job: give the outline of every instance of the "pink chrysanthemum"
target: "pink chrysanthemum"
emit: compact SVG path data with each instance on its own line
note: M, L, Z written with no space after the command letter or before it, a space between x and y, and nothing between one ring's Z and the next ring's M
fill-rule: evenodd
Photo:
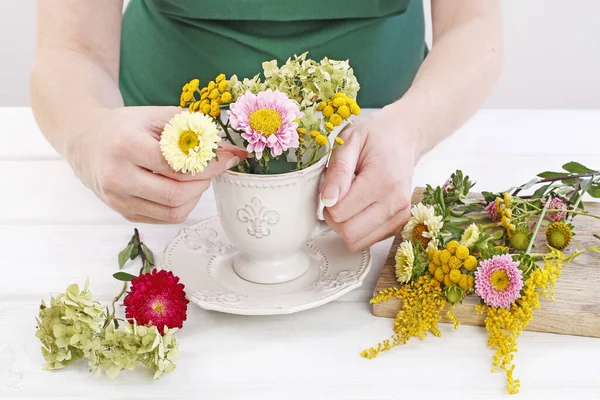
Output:
M498 222L502 219L498 212L496 204L494 201L491 201L486 207L485 209L487 214L491 221Z
M138 325L154 325L163 335L165 326L169 328L181 328L187 317L187 306L189 302L185 296L184 285L179 282L179 278L173 275L172 272L163 270L159 271L154 270L150 273L146 273L131 281L131 287L124 301L126 315L127 319L134 319Z
M255 153L257 160L261 158L265 147L270 149L271 156L277 157L290 148L299 148L298 132L297 134L298 123L294 121L304 115L299 110L298 105L281 92L269 89L255 95L248 91L230 106L230 121L233 128L242 131L241 136L248 142L247 151Z
M510 308L511 304L521 297L520 292L523 286L522 272L518 267L520 262L515 262L509 254L497 255L489 259L481 261L480 266L475 273L475 290L477 295L481 297L488 306L493 307Z
M548 206L549 209L567 210L567 206L565 202L561 199L557 197L553 197ZM560 222L564 221L567 216L567 212L548 212L547 215L550 220L554 222Z

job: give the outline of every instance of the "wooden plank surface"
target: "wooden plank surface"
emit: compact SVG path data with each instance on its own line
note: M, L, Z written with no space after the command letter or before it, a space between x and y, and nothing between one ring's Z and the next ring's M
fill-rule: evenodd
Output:
M600 258L597 253L589 252L578 257L563 269L561 276L558 280L555 291L555 302L547 301L542 301L542 307L535 311L535 317L526 330L593 337L600 337ZM581 249L600 244L592 235L600 232L600 221L588 217L580 216L574 219L575 231L574 243L579 243ZM375 287L374 294L386 288L399 285L395 277L394 256L397 248L402 240L399 234L394 241ZM484 316L475 314L474 306L479 303L479 298L473 295L465 298L462 304L457 304L455 313L462 324L484 326ZM373 305L373 315L392 318L396 316L401 304L400 300L392 299L387 302ZM539 252L543 252L545 245L545 237L542 232L536 239L535 249ZM600 202L586 202L586 209L595 214L600 214ZM422 200L423 189L418 187L413 194L413 203L417 203ZM570 245L569 251L573 250L574 246ZM450 322L446 318L443 322Z

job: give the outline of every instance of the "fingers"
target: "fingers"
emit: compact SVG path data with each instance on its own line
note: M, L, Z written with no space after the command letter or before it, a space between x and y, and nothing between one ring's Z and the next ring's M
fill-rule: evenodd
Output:
M335 149L332 154L326 173L321 194L321 199L325 207L332 207L345 197L349 190L357 167L358 159L360 155L361 142L356 135L352 135L350 129L345 129L340 135L345 141L344 145Z
M374 189L376 185L378 177L367 172L359 174L354 181L347 195L336 205L328 209L333 220L338 223L347 221L351 218L364 210L372 204L379 200L377 194L378 194Z
M152 174L145 170L140 169L141 173L136 176L135 183L135 187L127 188L123 190L129 189L131 195L156 203L170 207L179 207L200 196L209 188L211 180L178 181L156 174Z
M346 243L354 243L364 238L379 227L384 224L389 220L394 217L395 213L385 208L384 204L376 202L370 205L364 210L346 221L340 223L335 221L331 214L331 210L327 210L328 216L334 224L335 223L338 228L338 232L342 237Z
M148 170L172 179L180 181L188 181L209 180L225 171L234 167L242 160L246 158L247 154L244 150L227 143L221 143L217 153L218 162L216 159L211 160L203 172L193 175L174 171L164 158L160 149L160 143L155 139L148 137L141 146L140 151L132 153L132 162L135 164Z
M114 209L119 212L129 220L134 219L138 221L144 220L148 222L155 220L161 223L177 224L185 222L190 212L194 209L200 198L199 196L178 207L171 207L165 206L137 197L132 196L114 195L107 195L107 203Z
M326 221L332 229L343 237L349 250L354 251L359 251L364 249L397 233L402 226L407 222L410 216L410 208L404 208L399 212L371 231L362 230L355 225L351 226L343 223L338 225L333 219L326 208L324 212L324 217Z

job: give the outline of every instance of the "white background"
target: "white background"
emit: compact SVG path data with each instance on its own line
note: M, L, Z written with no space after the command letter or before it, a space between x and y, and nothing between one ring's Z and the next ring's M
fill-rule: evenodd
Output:
M503 0L505 47L505 63L503 73L495 90L486 104L486 108L600 108L600 2L596 0L578 0L567 2L560 0ZM35 36L35 0L1 0L0 5L0 106L19 105L28 105L28 76L32 65Z

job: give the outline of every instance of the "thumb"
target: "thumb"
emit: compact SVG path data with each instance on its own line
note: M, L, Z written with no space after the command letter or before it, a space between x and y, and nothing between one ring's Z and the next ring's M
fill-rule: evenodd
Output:
M360 144L358 140L353 140L353 135L349 135L350 137L344 145L336 148L333 152L326 171L324 181L322 186L321 199L325 207L332 207L345 197L349 190L355 173L360 153Z

